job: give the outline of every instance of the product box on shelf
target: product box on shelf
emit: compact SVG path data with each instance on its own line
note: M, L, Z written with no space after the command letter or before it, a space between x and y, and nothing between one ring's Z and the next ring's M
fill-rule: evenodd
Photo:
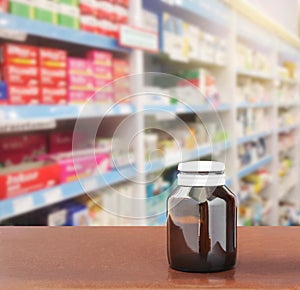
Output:
M9 13L19 16L31 19L35 18L34 17L34 9L32 4L32 0L9 0Z
M69 103L81 103L86 102L89 98L93 97L94 93L94 91L75 91L69 90L68 93L68 99Z
M52 87L42 86L40 90L41 99L41 103L46 104L65 104L67 101L68 93L66 87Z
M71 57L68 57L67 62L68 74L71 75L85 75L92 76L93 74L93 70L92 63L89 61L84 59Z
M60 166L61 182L70 182L78 179L107 172L110 168L110 158L109 154L105 153L95 153L95 156L92 151L88 152L84 150L76 152L68 152L46 156L41 156L42 160L50 160L55 162Z
M95 16L89 15L81 15L80 20L80 29L84 31L92 33L96 33L97 31L97 20Z
M39 103L40 99L40 91L39 86L31 86L29 87L25 85L9 85L8 88L8 100L10 104L16 104L14 105L21 104L35 104Z
M100 80L104 80L111 81L112 79L112 68L108 66L93 65L93 72L94 78Z
M82 91L93 91L94 89L94 78L93 76L83 75L69 75L68 79L68 83L69 89L73 91L77 90Z
M96 50L92 50L88 52L87 55L88 60L90 60L94 66L99 66L103 67L103 66L107 67L111 67L112 65L112 60L113 58L112 53L103 51Z
M124 59L120 59L114 58L113 61L113 76L114 78L118 78L129 74L130 72L130 68L129 63L128 61Z
M0 170L0 199L11 198L16 196L51 187L60 183L60 166L52 163L50 164L42 162L34 162L36 163L23 164Z
M38 62L41 67L54 68L66 68L67 66L67 52L64 50L59 49L43 48L39 48L38 51Z
M111 20L113 17L114 9L114 5L108 1L95 1L95 13L97 17L97 18L102 19L107 19Z
M8 10L8 1L10 0L0 0L0 12L7 12Z
M37 66L16 65L14 64L7 64L2 67L2 78L8 85L8 86L12 85L31 86L38 86L39 84L39 71Z
M71 131L63 131L61 132L51 132L48 139L48 149L50 154L53 154L65 152L72 151L72 146L73 132Z
M32 4L34 8L34 19L37 20L54 24L58 24L58 14L57 16L59 6L53 1L47 0L32 0Z
M8 64L13 64L31 66L36 66L37 64L37 58L38 52L37 48L33 46L24 45L16 44L6 43L1 46L0 47L0 63L7 65Z
M90 224L89 219L89 212L87 206L74 202L69 202L67 203L66 203L65 207L67 211L67 220L66 225L69 226L87 226Z
M30 162L34 161L37 157L46 153L46 138L44 134L25 134L20 136L9 136L0 138L0 167L5 167L22 163L26 162Z
M5 82L1 81L0 82L0 104L2 103L6 103L8 101L7 88L7 84Z
M57 88L66 88L67 82L67 73L66 69L54 68L45 68L41 67L39 71L40 72L39 74L40 84L44 86L52 87Z
M65 4L59 4L58 12L59 10L58 17L58 23L61 27L62 26L75 29L79 29L80 24L79 15L80 17L79 8L76 6L72 6Z
M79 4L80 14L83 15L95 15L96 7L96 0L79 0Z

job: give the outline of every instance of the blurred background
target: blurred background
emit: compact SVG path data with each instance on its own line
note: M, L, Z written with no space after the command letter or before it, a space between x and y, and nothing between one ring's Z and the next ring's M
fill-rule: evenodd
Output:
M226 163L227 185L238 195L238 225L300 225L299 201L300 145L299 114L300 110L299 79L300 53L299 0L102 0L0 0L0 225L69 225L164 225L166 218L166 199L176 181L176 167L179 162L193 160L218 160ZM157 74L135 77L125 77L131 74L140 74L146 72L156 72ZM146 92L144 96L127 97L134 92ZM169 78L159 73L176 75Z

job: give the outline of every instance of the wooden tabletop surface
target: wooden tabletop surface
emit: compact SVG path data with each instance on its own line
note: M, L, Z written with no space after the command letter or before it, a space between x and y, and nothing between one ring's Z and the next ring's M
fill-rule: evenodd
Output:
M162 227L96 227L80 228L71 227L57 228L1 227L0 232L0 289L91 289L126 288L130 289L143 288L173 288L186 289L199 288L206 289L210 288L261 289L300 289L300 227L247 227L238 229L238 261L235 269L224 272L206 274L186 273L173 270L169 268L166 255L166 229Z

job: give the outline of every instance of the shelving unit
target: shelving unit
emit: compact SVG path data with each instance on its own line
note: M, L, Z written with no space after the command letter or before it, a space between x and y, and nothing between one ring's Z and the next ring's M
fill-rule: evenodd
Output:
M135 167L125 167L123 172L113 171L100 176L89 177L83 180L83 187L79 180L14 198L0 201L0 221L84 194L84 190L92 191L100 189L106 186L127 181L124 176L131 177L136 176L136 170L143 173L138 176L140 183L135 185L132 207L141 218L130 223L143 225L148 223L145 205L136 207L135 200L146 196L146 188L145 181L148 175L175 166L181 161L196 160L206 157L217 151L215 158L225 162L229 173L227 183L234 193L240 191L240 179L264 167L268 167L272 178L272 183L265 190L267 198L268 212L266 224L275 225L279 223L278 209L280 200L284 196L278 190L280 183L278 175L279 155L278 139L280 134L295 131L297 141L294 146L297 149L300 145L299 124L278 126L279 109L292 107L299 115L300 111L299 81L281 78L275 74L237 68L236 46L241 36L250 37L246 42L255 49L261 45L259 36L257 41L249 31L242 36L243 27L239 27L240 18L259 26L268 38L269 43L263 43L264 49L268 49L271 60L271 71L275 72L275 66L280 63L281 42L285 41L293 55L300 61L300 40L266 17L244 1L224 1L220 0L200 1L187 0L173 1L172 5L162 1L131 0L130 12L131 24L140 27L143 20L143 8L159 16L159 27L160 52L151 56L164 63L186 66L211 68L216 76L222 99L220 104L214 107L206 104L189 107L182 105L144 105L141 99L135 98L134 104L122 104L114 106L97 104L89 105L83 109L83 105L68 105L0 106L0 121L18 121L35 119L74 120L80 116L86 118L95 118L105 116L117 117L135 113L136 130L143 132L146 126L147 118L159 113L165 112L181 115L198 113L205 114L218 113L224 123L224 127L229 133L229 140L212 145L204 144L192 150L184 150L182 156L174 156L172 160L156 159L150 163L145 160L145 133L139 134L135 141ZM191 60L184 62L172 59L162 51L163 43L161 16L164 11L206 30L210 23L215 31L221 28L227 45L226 63L221 64L205 60ZM38 23L0 12L0 29L23 34L24 40L29 36L39 37L59 41L73 45L97 48L128 55L130 59L131 73L138 74L147 71L145 61L148 54L140 50L120 47L115 39L43 23ZM237 120L238 110L266 110L271 121L269 130L255 129L256 133L240 137L237 131ZM270 100L251 102L240 100L236 88L240 77L261 82L270 88ZM241 168L238 165L238 148L246 143L256 141L261 138L266 138L268 145L267 153L256 162ZM274 91L276 82L281 82L294 87L298 100L280 104L276 99ZM293 191L294 202L299 210L299 179L296 178L287 190ZM294 176L300 172L300 156L299 150L292 150ZM247 196L243 201L248 200L252 196Z

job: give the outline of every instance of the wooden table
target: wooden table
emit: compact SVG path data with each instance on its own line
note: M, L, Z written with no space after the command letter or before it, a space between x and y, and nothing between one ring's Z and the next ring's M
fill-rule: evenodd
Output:
M116 288L178 288L182 289L201 288L205 289L210 288L273 288L287 288L300 289L300 228L292 227L250 227L238 229L238 262L236 268L225 272L206 274L183 273L169 268L166 255L166 229L162 227L125 227L53 228L1 227L0 232L0 289L60 289L81 288L85 289Z

